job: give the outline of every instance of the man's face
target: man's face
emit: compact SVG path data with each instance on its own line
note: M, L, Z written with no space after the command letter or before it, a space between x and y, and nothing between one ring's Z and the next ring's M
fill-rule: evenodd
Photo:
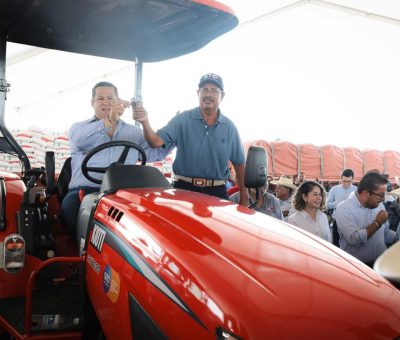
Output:
M342 176L341 181L343 188L348 189L351 185L353 182L353 178L351 177Z
M223 92L213 83L204 83L198 91L199 105L202 112L212 112L217 111L218 107L224 96L224 92Z
M289 189L283 186L279 185L277 185L276 188L276 197L282 200L286 200L289 196Z
M107 116L111 113L112 105L118 100L113 87L109 87L103 86L105 87L100 87L96 88L94 97L91 102L92 106L94 108L96 119L102 119Z
M380 203L384 201L385 197L386 188L386 184L382 184L384 185L379 185L376 190L370 191L366 191L366 198L364 202L364 206L367 208L372 209L377 208Z

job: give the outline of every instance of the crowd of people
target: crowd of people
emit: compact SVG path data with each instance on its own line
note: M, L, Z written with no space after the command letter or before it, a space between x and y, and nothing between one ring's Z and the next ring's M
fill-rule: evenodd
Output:
M283 176L278 179L272 180L263 189L262 200L268 204L257 204L256 210L276 218L283 219L275 213L275 205L277 202L284 220L325 240L334 244L357 258L371 267L375 261L386 249L399 240L400 234L400 187L393 190L387 176L375 170L370 171L363 176L358 185L354 185L354 173L352 169L346 169L342 172L340 183L330 188L328 193L323 185L317 180L307 180L304 173L299 176ZM237 198L234 193L229 199L237 203ZM274 198L264 199L266 192Z
M272 179L261 188L258 201L254 189L246 188L244 184L245 158L243 146L238 130L232 121L220 111L219 106L225 96L224 85L221 77L212 72L201 77L197 88L198 106L173 117L164 128L154 131L151 126L148 113L142 103L119 99L117 87L113 83L101 82L93 87L91 101L94 113L91 118L73 125L69 131L69 136L71 151L72 175L68 193L62 202L63 218L67 227L73 232L75 227L80 201L80 193L83 189L85 194L99 190L99 185L88 181L82 173L81 168L82 160L91 149L106 142L122 140L134 142L143 148L149 161L162 160L169 154L172 149L176 147L176 157L173 164L173 171L175 175L174 187L206 194L233 201L294 225L338 246L370 266L386 248L398 241L400 234L400 209L399 205L400 189L391 190L388 197L387 191L392 189L387 178L375 171L367 172L357 186L353 185L354 173L351 169L344 170L339 184L327 190L319 181L307 180L304 173ZM92 161L95 166L105 166L117 160L119 156L118 150L110 150L96 155ZM143 125L141 129L120 119L128 107L132 107L132 119ZM128 163L134 164L139 160L138 152L129 154ZM232 186L237 188L236 192L229 195Z

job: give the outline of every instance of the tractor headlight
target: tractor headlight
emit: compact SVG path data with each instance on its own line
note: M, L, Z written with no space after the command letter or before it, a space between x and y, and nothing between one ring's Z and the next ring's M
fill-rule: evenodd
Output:
M11 234L5 238L4 243L4 249L3 266L5 271L9 273L16 273L20 271L24 267L25 259L25 242L22 236L17 234Z

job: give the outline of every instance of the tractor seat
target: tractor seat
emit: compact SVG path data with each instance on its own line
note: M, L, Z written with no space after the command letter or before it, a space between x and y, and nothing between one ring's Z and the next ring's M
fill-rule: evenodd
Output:
M121 189L146 188L159 188L172 189L171 185L161 172L157 169L151 166L135 165L124 165L113 163L108 169L104 175L101 186L100 191L101 196L111 194ZM93 207L99 196L99 192L94 192L83 197L78 214L77 223L77 230L76 234L78 245L80 252L84 249L86 239L91 215Z
M70 157L65 160L59 175L57 179L56 186L56 191L59 202L62 202L63 198L64 198L68 191L68 187L71 179L71 172L72 174L71 165L71 157Z

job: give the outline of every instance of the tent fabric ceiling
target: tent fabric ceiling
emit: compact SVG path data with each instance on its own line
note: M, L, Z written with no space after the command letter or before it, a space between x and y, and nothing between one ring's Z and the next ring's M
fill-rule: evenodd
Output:
M130 71L135 67L132 62L122 60L117 62L104 58L98 58L93 62L94 58L71 53L60 53L56 51L42 49L25 45L9 44L7 50L7 75L12 85L9 97L7 111L15 110L17 116L35 106L44 107L46 102L63 95L63 94L87 83L91 85L96 81L101 79L106 74ZM313 1L273 0L269 1L261 0L251 0L244 5L242 0L222 1L235 10L240 20L239 28L245 26L255 20L279 20L281 11L287 7L294 12L298 11L302 15L310 10L310 14L316 6L326 13L326 18L344 18L351 20L357 17L357 13L351 11L347 14L342 10L335 11L331 4L345 6L364 13L365 22L373 25L376 19L373 15L367 16L366 12L389 18L400 20L400 7L397 0L349 0ZM26 80L33 71L41 67L46 64L46 71L37 80L36 87L28 86ZM305 15L302 20L314 20L311 13L310 16ZM66 65L79 65L79 74L73 71L75 67ZM275 32L268 32L268 34L275 34ZM59 110L55 106L53 110Z

